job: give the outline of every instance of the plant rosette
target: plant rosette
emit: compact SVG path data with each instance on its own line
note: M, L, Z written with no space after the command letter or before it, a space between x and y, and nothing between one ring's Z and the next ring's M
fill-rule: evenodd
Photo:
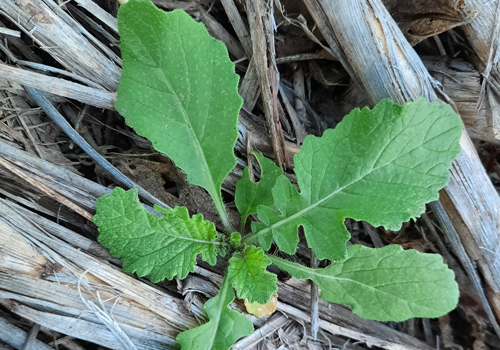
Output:
M419 216L425 209L425 204L438 198L438 193L448 182L450 165L460 152L461 120L448 105L427 101L423 98L400 105L384 99L372 109L354 109L335 129L325 131L321 137L307 136L294 161L298 187L292 183L272 161L254 152L261 171L260 182L251 182L248 167L236 185L235 202L241 216L240 234L233 229L221 196L221 184L237 163L233 150L238 137L237 122L242 100L237 91L239 78L223 43L211 37L205 28L180 9L167 13L155 7L150 0L131 0L119 8L118 22L123 60L123 69L117 96L116 108L131 128L151 141L156 150L166 155L185 172L190 183L202 187L210 194L225 232L217 232L214 223L205 220L201 214L190 216L186 207L167 209L155 207L158 216L148 213L138 200L137 191L117 188L110 194L98 199L94 221L99 230L99 242L109 249L112 255L122 259L124 271L150 277L152 282L185 277L194 270L197 255L213 266L219 256L227 256L229 264L219 293L203 305L210 321L200 326L180 333L177 339L183 349L228 349L240 338L253 333L253 326L248 317L228 307L236 296L249 303L267 304L277 291L277 276L266 269L273 264L299 279L310 279L321 288L321 298L331 302L349 305L354 313L364 318L382 321L402 321L414 317L433 318L442 316L456 307L459 293L453 272L444 264L441 256L403 249L397 244L375 249L360 245L347 245L350 235L344 224L345 219L363 220L373 225L397 231L402 223ZM267 254L273 243L286 254L295 254L299 240L298 228L303 227L308 246L319 259L327 259L332 263L325 268L313 269ZM258 218L251 223L251 233L243 232L251 214Z

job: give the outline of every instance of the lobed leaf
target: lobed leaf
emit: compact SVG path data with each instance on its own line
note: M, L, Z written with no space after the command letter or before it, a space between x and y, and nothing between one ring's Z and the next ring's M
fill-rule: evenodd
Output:
M229 282L235 289L240 299L248 299L250 303L256 302L260 304L265 304L270 301L271 297L277 290L277 276L271 273L266 270L267 266L271 264L270 260L266 257L262 249L254 246L247 246L243 251L235 252L229 261L229 265L227 274Z
M440 255L419 253L415 250L404 250L398 245L391 245L381 248L374 249L359 245L352 245L347 248L347 258L344 262L336 263L322 269L312 269L270 255L271 262L298 279L310 279L321 288L321 298L331 302L350 305L353 312L363 318L381 321L402 321L413 317L428 318L440 317L454 309L457 305L459 294L458 286L454 278L454 273L444 264Z
M212 350L225 350L230 349L235 342L240 338L253 333L253 324L248 318L241 314L228 308L228 306L235 298L235 293L225 278L218 295L204 303L204 309L208 314L210 321L204 325L182 332L177 336L177 340L181 346L181 349Z
M259 205L273 206L274 202L272 191L278 177L284 173L274 162L267 158L256 152L252 152L258 161L261 169L261 178L259 182L252 182L249 175L249 167L246 167L243 171L242 178L236 183L235 202L241 217L241 226L244 226L249 216L257 213L257 209Z
M267 251L274 239L281 250L290 254L295 254L298 238L298 227L303 226L308 244L320 259L343 260L346 255L346 243L350 236L344 225L345 218L364 220L375 226L382 226L391 230L398 230L402 223L421 214L427 202L438 199L438 191L448 183L450 166L460 151L459 141L462 130L460 117L454 113L450 106L436 102L428 103L423 97L415 101L402 105L395 104L389 100L383 100L372 109L355 109L333 130L327 130L321 137L307 136L301 150L294 158L295 168L300 192L282 175L276 182L273 193L276 211L268 206L260 206L257 213L261 222L251 223L254 234L243 241L248 243L257 237L262 247Z
M117 186L111 194L103 196L97 200L96 211L93 221L98 227L99 232L98 241L110 250L111 255L122 259L124 271L132 273L136 272L138 276L150 275L151 281L155 283L167 278L171 279L176 276L181 279L185 278L189 272L194 272L194 266L196 262L196 256L201 253L203 260L215 266L218 251L221 243L217 239L217 234L214 224L203 219L201 214L194 215L190 219L187 209L183 207L177 207L173 209L166 209L155 207L156 211L166 215L159 217L148 213L139 202L136 189L125 191Z
M167 155L187 174L188 181L206 189L213 199L226 229L230 232L230 226L220 194L221 184L237 163L233 151L238 135L237 126L238 114L243 102L237 91L239 77L235 73L234 65L229 58L225 45L210 36L203 24L195 22L185 11L177 10L168 13L159 9L149 0L132 0L120 7L118 21L123 61L123 69L117 94L116 108L130 126L139 134L149 139L156 150Z

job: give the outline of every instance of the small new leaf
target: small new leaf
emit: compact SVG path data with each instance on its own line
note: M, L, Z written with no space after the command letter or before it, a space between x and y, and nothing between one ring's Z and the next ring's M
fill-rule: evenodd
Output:
M241 252L235 252L229 262L229 266L227 274L229 281L236 291L239 299L248 299L250 303L256 302L260 304L266 304L277 290L277 276L271 273L266 270L267 266L271 264L270 260L266 256L261 248L252 246L248 246Z
M413 317L428 318L440 317L454 309L457 305L459 294L458 286L454 278L454 273L444 264L440 255L419 253L415 250L403 250L399 245L391 245L381 248L374 249L359 245L352 245L347 248L347 260L322 269L311 269L270 255L271 262L298 279L310 279L321 288L321 298L331 302L350 305L353 312L363 318L381 321L402 321Z
M204 303L204 309L208 314L210 321L203 325L180 333L176 338L183 350L227 350L240 338L253 333L253 325L247 317L239 313L228 308L228 305L234 300L235 296L234 292L230 285L225 277L220 291L218 295Z
M273 196L271 191L275 184L278 177L284 173L274 162L267 158L256 152L252 152L258 161L261 169L261 178L259 182L252 182L249 175L249 167L246 167L243 171L242 178L236 183L235 202L241 217L241 226L243 227L247 220L248 216L257 213L257 209L259 205L273 206L274 202Z
M298 227L303 226L307 242L319 259L342 260L346 255L346 243L350 236L344 225L345 218L364 220L375 226L382 226L391 230L398 230L402 223L421 214L427 202L438 199L438 191L448 183L450 166L460 151L459 141L462 129L460 117L454 113L450 106L436 102L428 103L423 97L416 101L407 103L401 106L385 99L371 109L355 109L333 130L326 130L321 138L310 136L306 137L301 150L294 158L295 167L300 193L283 175L278 179L273 190L274 203L279 212L267 206L259 206L258 215L261 222L252 223L253 235L243 241L248 244L257 236L262 247L268 251L274 238L280 250L290 254L295 254L298 238Z
M178 9L168 13L159 9L149 0L132 0L120 7L118 15L118 22L123 60L123 69L117 94L116 108L130 126L139 134L149 139L156 150L167 155L185 172L190 183L205 188L213 199L226 229L230 233L231 229L220 194L221 184L236 164L236 158L233 151L238 135L237 122L242 100L237 91L239 78L224 44L210 36L203 24L195 21L184 11Z
M98 241L110 250L111 255L122 259L124 271L132 273L136 272L138 276L150 275L151 282L158 282L166 278L171 279L176 276L181 279L185 278L189 272L194 272L194 266L196 262L196 256L201 253L203 260L214 266L216 262L216 249L221 243L217 241L217 234L214 224L203 219L201 214L194 215L191 219L186 208L164 209L155 206L156 211L166 215L159 217L148 213L139 202L136 189L125 191L117 186L111 194L102 197L97 200L96 211L93 221L98 227L99 232Z
M241 236L239 232L234 232L232 233L231 233L229 241L232 246L236 249L239 249L241 246Z

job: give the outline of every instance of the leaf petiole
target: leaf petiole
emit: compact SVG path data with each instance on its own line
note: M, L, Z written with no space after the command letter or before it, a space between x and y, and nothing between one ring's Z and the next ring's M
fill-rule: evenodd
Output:
M226 297L227 294L231 286L227 277L226 273L223 278L223 279L219 293L220 294L219 301L217 304L216 310L216 317L214 320L214 326L211 335L209 339L215 339L218 330L221 317L223 308L228 306L225 305Z
M219 216L221 220L226 234L229 234L234 231L229 219L226 209L220 194L215 196L211 194L214 201L215 206Z
M229 279L226 274L223 280L219 293L211 299L207 301L203 307L209 317L210 321L198 327L180 333L176 338L182 349L187 349L191 350L195 349L212 350L229 350L238 339L253 333L253 325L248 318L240 313L229 308L230 303L235 299L235 295Z
M251 244L255 243L258 239L259 236L264 233L268 232L271 228L266 228L259 231L246 236L242 240L242 244L250 245Z

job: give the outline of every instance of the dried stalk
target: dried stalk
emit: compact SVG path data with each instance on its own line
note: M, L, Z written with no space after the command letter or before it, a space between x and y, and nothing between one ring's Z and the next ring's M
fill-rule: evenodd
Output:
M467 25L463 27L465 33L479 59L479 64L484 77L482 94L477 107L478 111L485 103L491 111L491 116L487 120L487 124L489 128L485 131L485 139L494 140L500 140L500 37L500 1L496 0L492 1L484 0L465 0L464 3L475 11L475 18Z
M277 76L277 70L274 58L274 37L270 22L270 15L263 0L256 1L247 1L246 4L251 32L253 54L253 58L258 78L260 83L260 87L264 112L271 138L275 161L279 167L288 166L288 159L285 148L282 130L278 115L277 98L278 85Z
M421 60L406 40L380 0L357 0L349 1L305 0L308 8L332 49L342 49L342 53L338 56L341 62L366 91L369 101L373 104L384 98L389 98L401 103L423 95L430 100L438 99L438 93L444 100L450 101L426 70ZM487 175L468 135L464 130L461 140L462 152L452 166L449 184L442 194L441 200L461 238L465 247L479 247L474 251L469 249L468 253L479 265L486 281L495 294L489 300L500 306L500 245L498 229L500 198Z
M20 328L16 326L0 316L0 340L18 349L22 348L24 341L27 338L28 334ZM31 350L54 350L44 343L40 341L35 339L31 344Z
M89 87L63 79L53 77L19 68L17 68L0 63L0 76L7 81L45 91L61 96L77 100L84 103L98 107L103 108L113 109L116 95L113 93Z
M71 126L50 102L45 98L41 92L35 89L27 87L26 90L35 101L45 112L70 138L98 164L108 172L119 182L130 188L136 188L140 196L150 202L150 203L158 205L164 208L168 208L168 205L167 205L156 198L147 191L129 179L108 161L89 145Z
M104 88L108 91L116 91L120 74L119 64L120 60L113 51L96 39L84 28L62 9L52 0L1 0L0 5L0 12L30 37L43 49L68 70L83 77L87 77Z

